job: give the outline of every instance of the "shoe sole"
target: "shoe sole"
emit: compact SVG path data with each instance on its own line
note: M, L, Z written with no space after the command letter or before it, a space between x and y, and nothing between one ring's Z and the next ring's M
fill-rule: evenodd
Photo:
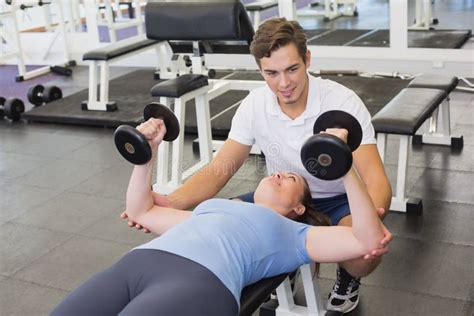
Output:
M326 309L329 311L334 311L339 312L345 314L350 313L352 311L356 309L359 303L359 297L358 295L357 299L351 307L347 310L342 311L339 307L333 306L331 306L335 309Z

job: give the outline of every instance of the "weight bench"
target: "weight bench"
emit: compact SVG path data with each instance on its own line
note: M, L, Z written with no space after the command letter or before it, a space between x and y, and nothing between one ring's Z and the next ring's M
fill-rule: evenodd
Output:
M186 102L195 98L197 124L199 139L200 161L194 165L184 170L183 154L184 138L184 128L181 128L178 137L172 144L165 142L159 147L157 165L157 188L155 184L153 189L165 194L169 194L182 184L183 180L187 178L209 163L212 159L213 155L212 150L212 140L209 103L207 94L211 88L208 83L207 77L203 75L186 74L176 78L162 82L154 86L151 91L152 96L160 97L160 103L165 105L170 108L174 105L173 110L181 126L185 126ZM171 159L171 180L169 177L169 165ZM172 155L170 158L170 151L172 147Z
M147 34L148 38L158 41L169 42L177 41L192 42L193 53L192 60L192 74L185 74L173 79L159 84L152 88L152 96L160 97L160 102L171 107L174 103L174 111L181 125L185 126L185 106L187 100L196 99L197 128L199 135L199 142L201 161L193 167L183 170L182 150L184 137L184 129L173 145L171 160L172 164L171 180L168 176L168 167L170 147L166 144L158 157L157 182L154 188L163 193L173 192L188 177L210 162L213 156L212 139L210 128L210 118L209 101L231 89L234 83L214 82L210 85L206 77L202 75L205 71L204 52L213 52L213 45L219 41L244 42L249 44L254 34L252 26L243 6L240 2L192 2L187 3L175 2L149 2L145 9L145 17ZM197 25L196 21L201 21Z
M278 6L278 1L272 0L266 0L262 1L256 1L251 3L245 4L245 8L247 12L249 12L250 17L253 21L253 25L254 29L257 29L261 21L261 17L260 15L261 11L263 11L269 9L273 7Z
M445 91L445 100L433 113L430 120L428 133L414 135L411 142L415 145L427 144L444 145L450 146L454 149L462 149L463 145L463 136L461 135L456 137L451 135L449 94L455 89L459 81L457 77L451 76L443 76L424 74L415 78L409 83L408 88L424 88L437 89ZM441 126L438 129L438 119L440 115Z
M420 199L410 199L405 198L405 188L407 171L409 142L410 137L414 136L419 127L436 111L447 95L445 90L426 88L409 87L404 89L373 117L372 122L377 134L377 146L383 162L385 158L387 135L392 134L400 135L400 139L397 176L396 195L392 197L391 210L403 212L421 212L423 207Z
M83 61L89 61L89 81L88 100L82 102L81 106L82 110L111 111L117 110L117 104L113 101L109 101L108 97L109 85L109 67L110 63L115 62L129 56L131 53L136 54L149 49L153 48L157 49L157 53L160 54L158 47L163 44L158 41L148 39L144 36L139 36L114 43L88 52L83 55Z

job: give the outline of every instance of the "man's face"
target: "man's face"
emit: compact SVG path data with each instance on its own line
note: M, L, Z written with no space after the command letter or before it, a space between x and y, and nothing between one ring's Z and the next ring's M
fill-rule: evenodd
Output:
M306 65L299 54L296 46L291 43L272 52L270 57L265 57L260 60L260 66L263 77L270 88L276 95L280 105L290 105L301 102L306 103L308 89L307 84L308 80L307 73L310 63L310 54L309 49L306 54Z

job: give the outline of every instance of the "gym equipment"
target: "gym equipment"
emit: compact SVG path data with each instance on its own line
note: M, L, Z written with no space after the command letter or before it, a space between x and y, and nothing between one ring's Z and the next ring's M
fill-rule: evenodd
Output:
M44 86L39 84L29 88L27 96L29 101L36 106L40 106L46 103L48 103L62 98L62 93L61 89L54 85L50 86Z
M357 5L356 7L357 0L324 0L324 9L323 11L308 9L310 10L300 10L296 12L298 17L303 17L324 16L324 21L327 22L342 16L347 16L358 17Z
M51 72L68 76L72 75L72 70L66 67L77 65L75 61L70 59L69 49L67 39L63 8L63 1L31 1L26 4L22 3L18 4L13 1L6 1L10 11L0 12L0 20L2 20L5 31L0 31L0 41L5 42L11 51L7 54L3 54L0 58L0 62L13 58L17 58L19 75L14 79L18 82L26 80ZM25 66L24 53L20 37L17 13L18 10L26 10L38 6L44 9L47 29L52 27L51 22L51 13L49 8L53 3L58 9L58 22L54 29L53 35L49 41L49 46L43 57L44 60L50 53L55 41L59 36L64 48L63 52L65 61L55 65L48 65L32 70L27 71ZM71 22L68 27L72 24Z
M394 211L420 213L423 209L422 199L417 198L407 198L405 190L407 175L409 143L411 137L414 145L428 144L445 145L449 146L455 150L460 150L463 146L463 136L452 137L450 126L449 93L454 90L458 82L456 77L447 76L421 75L413 80L406 89L401 90L387 105L374 116L372 120L377 136L377 146L383 162L386 156L386 146L388 134L397 134L400 138L398 156L397 177L395 194L392 198L390 210ZM429 132L420 135L415 133L429 117ZM441 117L441 126L437 126L439 113Z
M323 113L316 121L313 128L314 135L309 138L303 145L301 151L301 160L304 166L309 173L318 178L324 180L334 180L339 178L348 172L352 165L352 152L359 147L362 139L362 129L358 121L351 115L343 111L335 110ZM336 136L329 134L319 133L329 128L345 128L348 132L347 144Z
M2 97L0 97L0 119L3 119L5 116L13 121L17 121L21 118L21 114L25 112L25 109L23 101L17 98L10 98L6 99Z
M160 47L166 43L149 39L144 36L139 36L105 46L85 53L83 56L83 61L89 61L89 79L88 100L81 102L81 110L105 111L109 112L116 111L118 107L116 102L109 100L109 66L111 63L152 48L156 49L157 53L161 52ZM159 58L159 60L165 60L163 56L163 59Z
M125 159L135 165L142 165L150 161L152 157L152 151L147 139L135 128L128 125L121 125L115 130L114 137L115 144L118 150ZM143 114L145 122L146 121L151 118L162 118L167 130L163 140L170 142L177 138L180 130L179 123L176 117L170 109L163 105L158 103L150 103L145 108Z

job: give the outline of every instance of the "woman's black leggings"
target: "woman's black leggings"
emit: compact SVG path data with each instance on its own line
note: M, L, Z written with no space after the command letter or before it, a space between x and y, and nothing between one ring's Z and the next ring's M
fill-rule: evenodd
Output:
M106 270L95 275L67 296L53 311L50 315L57 316L81 316L86 315L90 316L125 315L177 315L181 316L192 315L204 315L208 316L219 315L238 315L238 305L233 295L214 274L204 267L188 259L164 251L144 249L137 249L128 253L118 262Z

